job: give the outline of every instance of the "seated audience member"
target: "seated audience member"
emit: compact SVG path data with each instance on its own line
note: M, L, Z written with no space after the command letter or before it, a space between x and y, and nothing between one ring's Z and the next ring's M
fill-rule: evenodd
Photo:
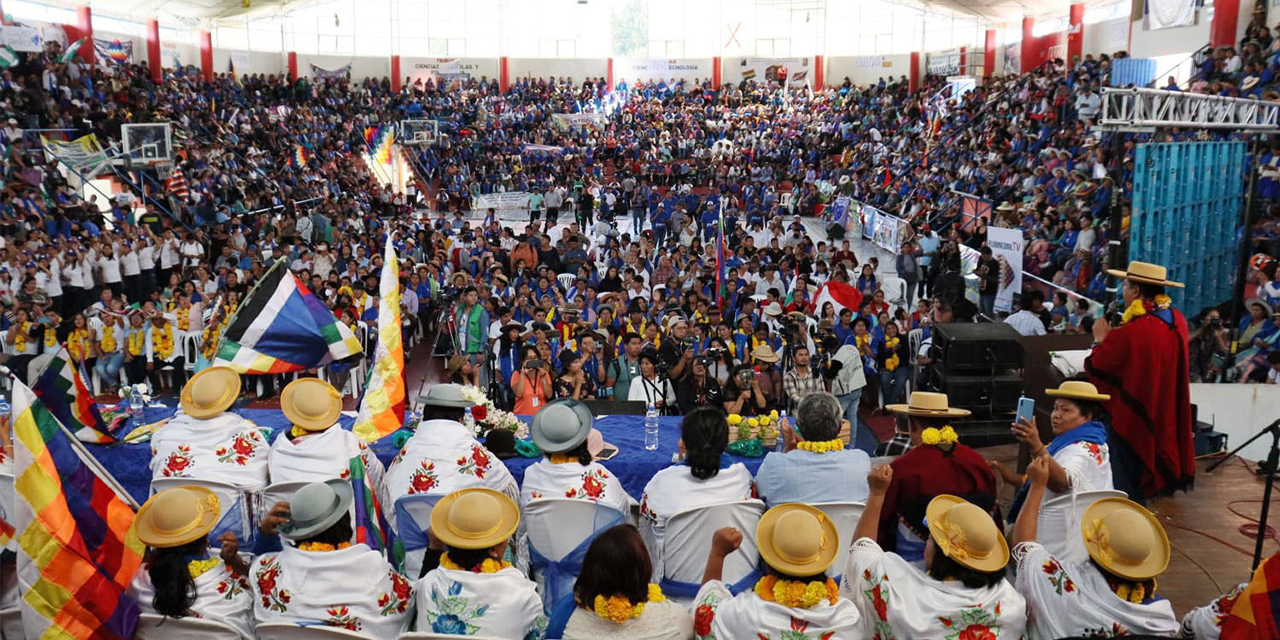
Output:
M151 466L153 478L191 478L229 483L245 491L260 491L267 485L269 444L266 433L250 420L228 411L239 395L241 387L241 377L229 368L218 366L204 369L193 376L184 387L179 398L181 411L151 438Z
M342 428L338 422L342 409L342 395L327 382L316 378L299 378L285 387L280 396L281 409L291 426L288 431L279 435L272 446L268 464L271 484L286 482L317 482L335 478L348 479L353 475L353 460L360 460L365 474L384 505L387 497L384 481L384 469L380 460L370 452L367 444L352 432Z
M693 508L719 503L753 499L755 490L750 472L740 461L724 467L727 459L722 456L728 443L728 424L724 413L714 408L699 408L683 417L679 447L685 458L685 463L665 468L657 472L646 485L641 499L640 512L642 520L641 531L652 556L655 579L664 576L662 549L667 518L673 514ZM671 562L700 562L702 558L674 557Z
M526 469L521 488L521 505L533 500L546 497L582 499L606 504L626 513L634 502L622 486L619 480L601 464L593 461L592 440L600 438L598 432L593 434L592 424L594 419L589 409L582 402L571 400L557 400L547 405L534 416L530 425L530 438L546 456Z
M866 475L870 468L870 457L863 451L845 448L845 443L839 437L843 413L840 403L830 394L817 391L800 402L796 412L797 426L783 426L786 453L768 453L756 473L756 484L759 497L771 506L787 503L862 502L867 497Z
M470 488L456 491L442 498L431 513L431 533L445 547L438 566L415 584L417 604L417 630L441 634L465 636L476 635L502 638L533 639L542 637L547 621L535 584L503 559L511 538L519 526L520 512L516 502L501 493L486 488Z
M1028 614L1026 601L1005 578L1010 551L1002 534L986 510L952 495L938 495L930 501L921 520L931 532L924 554L924 569L893 552L884 551L874 540L896 469L880 465L868 477L870 493L865 510L852 537L854 541L841 586L841 595L853 601L861 613L863 637L898 638L944 638L954 633L986 640L1018 640L1024 637Z
M721 395L721 404L726 414L736 414L744 416L754 416L770 413L767 409L767 398L761 386L762 376L757 374L751 365L742 364L733 368Z
M362 543L352 544L354 532L349 512L353 499L351 483L343 479L307 484L297 491L288 502L288 522L280 526L281 536L293 543L279 552L260 556L253 561L249 576L254 598L255 620L259 623L271 622L317 624L355 631L376 638L392 638L405 631L412 615L413 586L379 554Z
M224 534L219 558L209 558L209 534L219 520L220 508L219 497L204 487L189 486L160 491L141 506L135 518L134 527L140 541L148 547L144 560L128 589L143 612L177 619L190 618L213 620L232 626L245 640L253 640L253 599L247 578L249 565L237 555L238 545L233 533Z
M891 463L894 471L892 483L886 495L885 508L880 511L880 544L887 550L896 550L899 555L911 562L922 562L929 531L922 523L925 508L935 496L943 494L957 495L990 511L994 510L996 486L994 474L979 453L959 442L956 433L949 425L950 420L970 415L969 411L949 407L947 395L933 392L912 392L909 405L887 405L888 410L905 418L908 423L912 449Z
M554 396L554 392L551 374L551 364L541 358L537 348L527 347L521 363L521 368L512 375L510 382L515 399L514 413L522 415L533 415Z
M639 355L640 369L640 376L632 380L629 389L628 400L644 402L648 406L652 406L665 413L672 414L676 407L676 393L670 380L664 375L659 375L658 366L661 361L656 352L646 350Z
M1026 597L1031 616L1031 629L1035 637L1102 636L1111 637L1140 634L1172 637L1180 628L1169 601L1157 595L1157 578L1167 567L1172 549L1163 528L1148 510L1124 498L1102 498L1085 509L1080 532L1091 559L1080 565L1064 564L1037 542L1039 510L1053 472L1050 458L1043 456L1032 462L1027 471L1030 488L1015 527L1014 536L1018 591Z
M1109 395L1099 393L1093 384L1083 381L1066 381L1057 389L1046 390L1046 394L1056 398L1051 416L1051 422L1054 438L1047 446L1042 444L1034 420L1023 420L1013 425L1015 435L1020 442L1026 445L1033 458L1046 457L1050 470L1048 485L1050 499L1066 493L1113 489L1106 426L1099 420L1104 416L1101 403L1110 399ZM1006 467L997 463L992 466L1008 484L1021 484L1007 518L1009 522L1015 521L1030 485L1019 478Z
M739 547L743 538L742 532L732 527L716 530L704 573L703 585L695 600L695 634L698 639L764 637L787 637L786 633L797 631L833 640L853 640L863 638L858 608L846 598L840 596L838 585L826 572L841 555L840 534L834 523L816 508L800 504L787 504L772 508L761 517L756 530L756 541L766 573L751 590L734 596L720 579L725 558Z
M678 604L665 598L657 584L650 583L653 573L649 554L637 529L628 523L610 528L598 535L588 548L571 598L567 598L553 613L546 637L568 640L597 640L605 637L614 640L689 640L693 634L693 622L688 612Z
M584 360L577 352L570 350L564 350L559 357L562 374L554 380L553 385L556 398L565 398L580 401L594 400L596 396L596 386L593 376L588 374L583 368Z

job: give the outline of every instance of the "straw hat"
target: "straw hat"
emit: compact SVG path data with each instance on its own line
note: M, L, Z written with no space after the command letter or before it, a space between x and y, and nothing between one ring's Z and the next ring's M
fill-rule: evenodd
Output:
M291 423L307 431L323 431L336 423L342 411L342 395L328 382L315 378L299 378L286 386L281 394L280 402L282 411Z
M229 367L221 366L214 366L196 373L184 386L180 396L180 404L185 414L198 419L207 419L220 414L230 408L240 394L241 384L239 375Z
M768 345L760 345L750 353L751 357L767 363L775 363L779 361L779 358L772 348Z
M471 488L455 491L442 498L432 511L430 528L433 535L446 545L459 549L474 550L491 548L509 539L516 532L520 519L519 507L508 496L494 490L482 488Z
M783 573L794 576L812 576L826 571L834 562L841 549L840 535L836 526L823 512L811 506L797 503L789 503L774 507L763 514L757 526L756 537L759 554L768 565Z
M941 494L932 499L926 509L926 518L931 538L942 553L963 566L984 573L994 572L1006 566L1009 559L1009 549L1006 541L990 515L977 506L953 495Z
M966 417L970 415L971 411L949 407L948 395L942 393L915 391L910 395L909 404L889 404L885 408L894 413L911 416L948 418L949 417Z
M1109 572L1126 579L1140 581L1159 576L1168 566L1171 547L1164 529L1150 512L1136 503L1123 498L1113 497L1098 500L1085 509L1082 521L1082 533L1085 545L1092 559Z
M218 522L221 507L219 498L209 489L198 486L183 486L162 491L154 495L141 506L135 518L135 527L139 540L150 547L167 548L182 546L206 536Z
M1245 305L1246 309L1256 306L1260 306L1265 310L1264 317L1269 317L1273 315L1273 310L1270 304L1259 298L1253 298L1246 301Z
M290 522L280 526L280 534L288 540L304 540L326 531L347 514L353 501L353 488L348 480L334 479L326 481L310 483L297 490L289 500L290 514Z
M552 401L536 412L531 421L529 429L530 438L542 451L555 453L573 450L586 440L592 430L593 418L592 413L582 401L570 399Z
M768 316L775 317L781 316L783 312L782 307L776 301L768 304L764 310L764 314Z
M1095 385L1091 383L1083 381L1066 381L1061 384L1059 388L1046 390L1046 395L1065 398L1103 402L1110 400L1111 395L1099 393Z
M1164 266L1137 261L1131 261L1127 269L1123 271L1109 268L1106 273L1114 277L1141 283L1182 288L1184 284L1167 280L1167 270Z

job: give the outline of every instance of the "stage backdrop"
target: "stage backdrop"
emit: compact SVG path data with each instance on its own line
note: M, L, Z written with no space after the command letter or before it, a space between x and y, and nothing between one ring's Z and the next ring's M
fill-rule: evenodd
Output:
M1219 304L1231 298L1239 259L1239 222L1244 196L1245 142L1186 142L1141 144L1137 146L1128 259L1162 264L1169 268L1169 280L1185 283L1185 289L1169 288L1168 292L1177 307L1190 317L1208 306Z

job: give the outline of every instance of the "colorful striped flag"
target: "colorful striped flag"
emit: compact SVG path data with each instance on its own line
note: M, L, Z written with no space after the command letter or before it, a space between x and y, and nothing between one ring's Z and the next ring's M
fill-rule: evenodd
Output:
M214 365L225 365L242 374L286 373L314 368L361 353L361 345L348 327L337 320L329 309L287 268L285 260L276 262L249 294L224 329L213 361Z
M173 170L166 183L166 188L169 193L184 200L189 199L189 187L184 173L179 165L175 165Z
M32 390L50 412L81 441L100 444L110 443L114 441L96 405L92 400L92 394L85 383L80 370L69 356L64 343L35 381Z
M13 392L15 467L15 514L13 523L17 544L17 575L23 627L27 638L46 640L123 640L133 637L140 607L125 589L140 566L144 548L132 530L134 510L114 488L119 485L85 452L29 388L15 380Z
M394 129L391 125L367 126L365 132L365 140L369 153L374 156L376 161L383 164L388 164L391 160L391 148L394 141Z
M310 155L306 148L302 145L298 145L296 145L295 151L291 159L291 163L294 168L306 168Z
M725 261L724 218L724 201L721 199L718 217L718 239L716 261L717 269L716 292L716 305L723 310L723 298L725 274Z
M1221 621L1221 638L1237 640L1272 640L1280 637L1280 567L1280 553L1266 559L1255 569L1252 579L1236 598L1227 615Z
M398 259L391 238L388 233L380 279L377 339L372 366L352 432L366 442L375 441L399 429L404 421L405 402L404 359L400 302Z
M373 549L381 551L398 570L403 566L404 554L403 545L397 545L392 528L384 516L381 503L369 477L363 456L358 455L351 458L349 464L350 477L353 490L353 503L355 507L355 531L357 543L363 543Z

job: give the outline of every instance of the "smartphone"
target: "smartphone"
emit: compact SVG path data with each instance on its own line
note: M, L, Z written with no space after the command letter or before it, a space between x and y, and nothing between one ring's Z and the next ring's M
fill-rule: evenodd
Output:
M1019 398L1015 422L1020 422L1024 419L1034 424L1034 419L1035 403L1033 399L1023 396Z
M606 461L611 459L617 455L618 451L616 448L610 447L604 447L598 454L593 457L595 461Z

